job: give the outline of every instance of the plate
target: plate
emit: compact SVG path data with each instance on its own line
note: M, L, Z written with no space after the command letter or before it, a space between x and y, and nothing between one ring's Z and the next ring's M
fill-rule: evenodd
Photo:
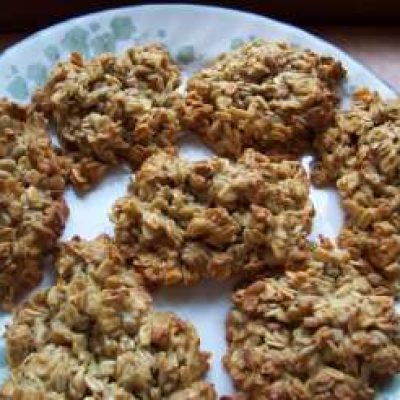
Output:
M378 91L385 98L395 97L395 92L365 67L334 46L300 29L268 18L222 8L175 4L177 5L151 5L122 8L92 14L69 20L36 33L2 53L0 57L0 94L22 103L28 102L34 88L44 82L49 71L58 60L65 59L71 51L79 51L89 58L105 51L119 52L131 45L159 41L167 46L182 68L184 80L207 61L222 52L233 48L254 37L284 40L340 59L348 71L348 80L343 84L344 106L350 94L356 87L365 86ZM219 283L206 281L196 286L188 288L167 288L155 293L155 303L159 309L172 310L195 325L201 337L203 349L213 353L212 366L207 379L214 383L219 395L234 393L231 381L221 365L221 358L225 351L225 317L230 305L229 299L233 282ZM71 213L62 239L68 239L77 234L89 240L104 232L112 234L112 226L108 218L108 212L116 199L124 194L130 175L129 171L123 170L108 176L95 190L80 198L71 190L66 191L66 197ZM319 190L312 188L311 195L316 211L311 237L315 238L321 233L332 238L336 236L342 224L342 214L336 192L332 190ZM213 154L193 137L187 136L181 143L180 152L182 156L191 160L204 159ZM400 398L400 377L378 397L382 399L393 400ZM7 377L7 369L4 359L4 339L0 340L0 382ZM4 333L4 328L10 316L4 313L0 317L0 333ZM47 286L52 280L48 273L41 286ZM306 168L311 161L311 157L304 157L303 161Z

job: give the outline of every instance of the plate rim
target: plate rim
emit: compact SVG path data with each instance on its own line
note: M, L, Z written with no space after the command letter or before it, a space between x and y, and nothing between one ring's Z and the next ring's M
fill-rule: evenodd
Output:
M400 90L391 83L382 78L366 64L329 40L321 37L317 34L302 28L292 23L278 19L248 11L241 10L224 6L195 4L182 2L164 3L142 4L113 7L91 12L78 16L69 17L61 21L51 24L32 33L26 37L6 47L0 54L0 63L6 56L12 56L13 52L17 51L20 46L28 45L31 41L36 39L45 33L47 34L53 30L57 29L75 22L79 23L87 19L99 16L106 15L111 12L115 12L142 9L157 9L161 10L171 8L187 9L187 11L195 11L199 9L215 13L228 14L244 15L248 18L287 27L293 32L302 36L306 36L322 45L328 46L329 49L344 55L357 65L365 70L376 79L391 92L393 96L400 96Z
M393 85L380 78L372 69L344 50L324 38L320 37L314 33L287 22L277 19L247 11L239 10L223 6L212 6L197 4L173 2L175 3L163 3L132 5L109 8L103 10L86 13L83 15L70 17L42 28L32 33L26 37L7 47L0 53L0 63L4 58L17 56L20 46L25 46L38 39L43 35L51 35L53 31L73 23L79 24L88 19L105 16L110 13L126 12L127 13L140 9L158 10L180 8L186 9L187 12L194 12L197 10L203 10L219 14L233 14L239 17L243 16L266 24L270 23L274 26L280 26L289 30L300 36L307 37L311 40L322 45L327 46L327 50L332 50L352 61L357 66L363 69L378 82L396 97L400 94L400 89L396 89ZM3 338L0 342L0 353L5 350L5 342ZM224 372L232 385L234 384L226 371ZM5 368L9 373L9 366L5 365L4 367L0 365L0 369ZM211 378L208 382L215 383ZM5 313L10 316L9 312ZM229 301L229 297L225 300ZM215 358L213 363L215 366ZM378 394L382 395L382 391Z

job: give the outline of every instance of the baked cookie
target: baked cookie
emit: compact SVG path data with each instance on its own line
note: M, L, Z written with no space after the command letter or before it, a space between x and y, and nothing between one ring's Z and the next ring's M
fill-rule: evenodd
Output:
M400 99L385 101L376 93L371 92L366 89L361 89L354 93L353 102L350 109L336 113L334 126L316 136L314 144L317 159L312 172L312 179L314 183L321 186L334 183L346 173L361 169L367 166L374 169L384 183L398 186L400 182Z
M263 153L299 153L310 147L310 138L314 133L323 131L333 122L335 106L338 102L337 89L346 72L338 61L286 43L257 39L219 57L207 67L191 77L188 83L184 119L186 127L192 130L219 155L237 159L246 148L253 148Z
M339 235L338 242L340 246L349 249L354 257L364 257L380 273L385 277L393 281L397 287L400 276L400 187L383 183L376 171L366 169L350 172L339 179L337 183L342 200L342 205L345 212L345 224Z
M69 399L73 400L99 398L126 399L171 400L190 399L215 400L216 396L212 386L200 380L208 368L209 354L199 350L199 339L193 327L172 313L154 311L151 306L151 298L143 286L140 277L126 267L118 250L108 237L101 236L92 241L84 241L76 238L62 245L56 261L58 280L56 285L40 292L16 309L12 323L6 330L7 359L11 369L11 375L0 391L2 399Z
M361 400L373 399L376 386L400 372L400 322L395 310L394 299L376 286L374 281L359 273L357 264L364 261L353 261L347 251L334 248L326 242L315 248L309 260L296 271L288 271L281 277L260 279L233 294L233 307L227 319L227 332L228 348L224 363L238 390L246 394L246 399L268 400L272 399L289 400L330 400L334 399Z
M302 259L308 248L306 237L310 230L313 213L313 208L309 198L309 184L305 171L298 161L275 160L250 149L236 162L216 157L209 160L191 163L181 158L162 153L152 156L142 165L130 187L128 195L117 201L112 210L111 217L115 225L116 242L136 270L143 274L148 282L158 285L167 285L179 283L191 284L205 277L223 279L232 275L253 274L281 264L288 259Z
M49 137L46 131L46 122L41 114L30 112L26 108L2 99L0 103L0 308L5 309L11 308L16 297L38 284L42 276L42 268L43 258L48 251L52 250L63 229L68 213L68 209L62 197L65 185L65 177L69 167L67 162L52 149Z
M73 162L70 178L74 186L79 190L87 190L97 183L109 169L124 162L128 163L132 168L136 168L151 154L157 149L162 148L173 153L176 135L180 128L179 118L182 108L181 97L176 90L180 83L180 72L165 49L158 44L130 48L120 56L109 53L103 54L89 61L84 60L80 54L72 53L68 61L59 63L44 86L35 93L34 100L37 108L44 111L55 124L59 138L66 153Z
M340 194L346 217L345 224L339 238L339 244L351 251L354 257L364 257L384 276L396 282L400 276L400 100L384 102L378 95L367 90L359 90L354 97L354 102L350 110L337 113L336 126L317 137L315 144L318 160L313 172L313 181L319 185L336 184Z

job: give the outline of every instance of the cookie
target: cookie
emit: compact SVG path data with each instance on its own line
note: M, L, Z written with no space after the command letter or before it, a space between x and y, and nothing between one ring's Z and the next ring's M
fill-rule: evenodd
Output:
M352 259L347 251L337 249L326 242L316 247L309 259L296 270L288 271L281 277L260 279L236 291L232 296L233 306L227 320L228 351L224 359L224 363L238 390L246 394L248 399L314 400L343 399L360 400L373 399L376 386L400 372L400 326L393 297L387 294L365 275L360 274L357 264L364 262Z
M400 170L400 103L399 99L385 102L378 95L367 90L361 90L355 93L353 104L349 110L337 112L336 125L316 138L315 145L317 153L317 161L312 174L314 182L320 185L334 184L338 189L345 214L345 225L339 236L339 244L351 251L354 257L362 257L369 261L383 276L392 280L397 286L400 275Z
M84 60L79 53L72 53L68 61L59 63L44 86L36 91L33 100L36 108L44 111L55 124L62 147L73 163L70 176L71 181L77 189L83 191L91 188L112 168L125 163L136 169L149 155L160 148L174 153L176 136L180 129L179 117L182 107L182 99L176 90L180 83L180 72L165 49L158 44L130 48L120 56L109 53L103 54L91 60Z
M185 126L199 135L201 139L219 155L237 159L246 148L252 148L265 154L284 153L298 154L311 147L311 138L315 133L325 130L333 121L335 108L338 102L337 89L346 72L338 61L286 43L256 39L230 52L221 55L208 66L190 78L188 82L184 116Z
M3 399L28 398L67 399L107 398L130 399L217 399L213 387L200 379L208 369L209 354L199 350L199 339L193 326L172 313L155 311L152 307L150 297L143 285L140 276L126 268L124 260L110 238L101 236L91 242L75 238L62 245L56 260L58 279L56 285L35 295L16 310L11 324L6 330L7 358L12 374L0 390Z
M2 99L0 103L0 308L10 309L17 297L40 282L44 256L53 249L58 238L61 234L68 215L68 209L62 197L65 186L65 178L69 167L67 161L53 150L46 129L46 122L41 114L31 112L26 108Z
M209 160L191 163L181 158L162 153L153 156L146 161L136 175L127 195L116 202L112 210L111 217L115 225L115 240L132 266L145 277L148 282L155 285L192 284L203 278L224 279L233 275L251 275L280 264L286 259L302 259L308 248L306 237L310 230L313 208L309 198L309 184L305 171L298 161L276 160L249 149L236 163L217 156Z

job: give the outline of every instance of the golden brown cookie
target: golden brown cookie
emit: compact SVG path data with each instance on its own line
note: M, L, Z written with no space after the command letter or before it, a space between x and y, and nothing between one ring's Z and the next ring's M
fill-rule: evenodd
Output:
M347 251L336 249L326 242L315 248L310 259L299 267L299 271L288 271L281 277L260 279L233 294L233 307L227 319L228 351L224 359L224 363L238 390L245 393L248 400L268 400L272 399L289 400L331 400L335 399L362 400L373 399L376 386L400 372L400 322L395 310L394 298L387 295L365 275L361 275L356 264L364 261L353 261Z
M57 132L65 152L73 161L70 178L77 190L87 190L99 181L108 170L124 162L136 169L150 155L159 148L173 152L176 136L180 129L179 117L182 107L182 99L176 90L180 83L180 72L165 49L158 44L130 48L120 56L109 53L103 54L89 61L84 60L80 54L72 53L68 61L59 63L44 86L35 93L34 100L36 107L44 111L56 125Z
M400 100L396 100L384 102L378 95L367 90L361 90L355 93L353 104L349 110L337 112L336 125L317 137L315 144L318 159L313 172L313 179L315 183L322 185L331 183L336 184L340 194L346 218L344 227L339 237L339 244L351 251L354 257L362 257L369 261L382 275L396 282L400 276Z
M11 369L11 375L1 390L1 399L67 399L76 400L93 398L175 400L191 399L214 400L216 396L212 386L200 380L208 368L209 354L199 350L199 339L193 326L183 321L172 313L154 311L151 306L151 298L143 286L140 276L125 267L124 260L109 237L101 236L91 242L76 238L62 245L56 261L58 280L56 285L40 292L17 309L12 322L6 331L7 359Z
M68 209L62 197L65 185L65 177L69 168L68 163L53 150L46 129L46 122L42 115L27 110L26 108L2 99L0 103L0 308L9 309L18 295L38 284L42 276L42 265L45 254L54 248L57 238L61 235L68 213Z
M380 273L385 277L393 281L397 287L400 276L400 187L383 183L376 171L372 171L365 167L365 169L348 173L338 180L337 184L342 198L342 203L345 213L345 224L339 235L338 241L340 246L349 249L355 257L364 257Z
M277 160L248 149L236 163L219 157L204 161L190 163L181 158L162 153L153 156L146 161L136 175L129 189L128 195L117 201L113 208L111 217L115 225L116 241L134 268L145 276L147 281L154 284L168 285L178 283L191 284L205 277L223 279L233 275L253 274L281 263L287 259L302 259L308 248L306 237L310 230L313 208L309 198L309 184L305 171L298 161Z
M246 148L253 148L263 153L299 153L310 147L310 138L313 134L324 130L333 122L335 106L338 102L337 89L346 72L338 61L282 42L274 42L257 39L219 57L208 66L190 78L188 83L184 119L186 127L192 130L219 155L234 158L238 158Z
M376 93L371 92L366 89L360 89L353 95L353 102L350 109L336 112L335 125L317 136L314 143L317 159L313 172L313 183L321 185L333 184L346 173L361 169L367 166L374 169L384 183L400 185L400 145L399 141L400 133L400 100L385 101Z

